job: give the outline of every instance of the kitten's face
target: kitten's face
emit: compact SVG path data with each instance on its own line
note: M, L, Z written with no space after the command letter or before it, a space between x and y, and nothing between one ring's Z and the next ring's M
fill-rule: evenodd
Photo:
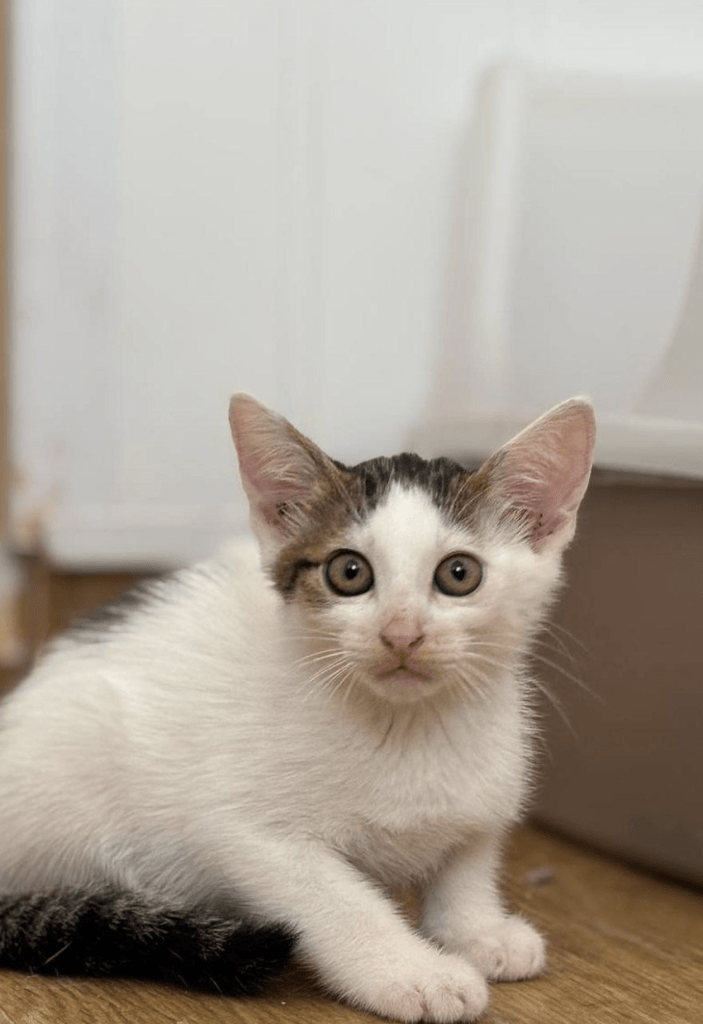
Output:
M333 525L327 537L324 522L318 523L315 542L308 551L295 547L294 583L286 598L300 632L311 631L313 648L325 653L314 662L319 681L342 692L359 684L393 703L420 700L447 686L481 693L502 668L509 668L522 648L556 582L558 564L553 558L548 565L513 531L491 527L491 516L474 507L473 521L459 522L422 488L397 483L390 486L378 505L355 521ZM284 556L277 567L282 579L292 569Z
M413 454L377 459L349 468L333 461L288 422L242 394L232 400L230 418L243 481L250 501L252 525L261 543L263 561L300 632L314 648L308 663L312 676L344 691L350 686L361 685L394 702L415 701L450 686L482 692L517 663L558 581L561 553L573 535L577 510L589 480L594 441L594 417L589 403L581 398L566 401L535 421L472 474L447 458L427 461Z

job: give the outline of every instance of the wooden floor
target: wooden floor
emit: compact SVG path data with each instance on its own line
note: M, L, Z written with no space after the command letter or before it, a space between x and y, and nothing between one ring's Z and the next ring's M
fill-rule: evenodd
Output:
M658 880L530 827L517 832L509 853L505 887L513 904L525 912L548 936L550 944L549 973L536 981L493 986L492 1004L485 1018L486 1024L700 1024L703 1019L703 893ZM227 1024L346 1024L377 1019L332 1002L301 970L290 970L260 998L235 999L214 997L142 983L38 978L0 971L0 1023L5 1024Z
M517 832L508 852L504 888L512 904L526 914L548 937L550 948L548 973L536 981L494 986L491 1006L485 1018L486 1024L703 1024L703 893L660 880L532 827ZM289 971L260 998L240 1000L213 997L153 985L124 981L105 982L31 977L0 971L0 1024L225 1024L318 1024L376 1020L330 1000L301 969ZM116 595L135 579L128 575L91 577L51 574L40 564L29 565L27 631L33 646L63 626L76 614ZM11 675L0 673L0 689L11 682Z

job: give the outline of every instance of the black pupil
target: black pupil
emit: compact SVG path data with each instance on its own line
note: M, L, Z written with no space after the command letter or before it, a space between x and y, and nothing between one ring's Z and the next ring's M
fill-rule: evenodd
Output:
M450 569L451 574L457 582L461 582L466 578L467 570L465 565L461 561L457 560L452 563Z
M351 581L355 579L360 570L358 561L350 558L346 563L344 569L344 575L347 580Z

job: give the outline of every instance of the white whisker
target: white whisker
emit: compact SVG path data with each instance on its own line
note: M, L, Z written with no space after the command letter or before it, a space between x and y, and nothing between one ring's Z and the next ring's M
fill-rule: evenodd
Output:
M588 649L585 643L574 634L558 623L553 620L543 624L543 629L550 633L557 631L561 633L571 642L572 642L578 646L584 651Z
M534 677L530 677L530 682L538 691L551 705L556 713L566 726L573 737L577 739L577 735L571 723L561 700L542 682Z
M540 662L553 669L563 677L573 683L590 696L600 703L605 703L605 699L580 679L572 673L568 671L562 666L538 652L533 651L530 656L533 660Z

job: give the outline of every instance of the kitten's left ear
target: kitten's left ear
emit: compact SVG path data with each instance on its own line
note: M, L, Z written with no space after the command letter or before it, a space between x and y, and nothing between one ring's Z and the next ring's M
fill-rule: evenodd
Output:
M595 438L595 418L591 403L585 398L574 398L560 404L532 423L495 454L484 467L489 476L491 488L496 488L502 500L508 503L510 516L517 516L525 523L532 547L538 551L564 547L573 537L578 509L587 487L591 471Z
M241 393L231 397L229 418L232 435L237 451L243 485L249 499L252 527L265 556L272 554L304 525L309 508L322 491L334 484L340 474L333 463L317 446L298 431L287 421L248 395Z

